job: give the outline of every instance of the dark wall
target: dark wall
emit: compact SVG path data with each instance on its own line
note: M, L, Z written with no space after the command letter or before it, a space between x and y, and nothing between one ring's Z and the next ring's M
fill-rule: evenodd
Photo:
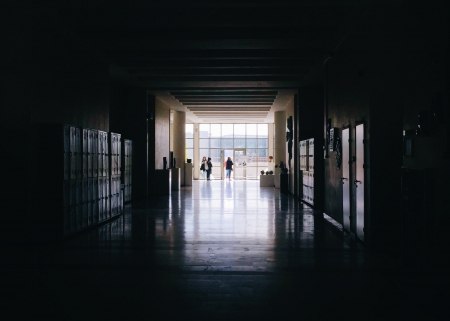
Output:
M6 48L1 76L2 92L0 97L2 114L2 130L11 135L12 139L6 139L4 147L7 152L4 180L9 183L2 196L8 201L3 202L2 216L5 220L2 226L2 237L11 241L26 240L28 230L34 228L28 225L30 215L33 215L33 206L30 196L39 187L31 184L33 158L31 144L33 133L30 129L33 123L66 123L87 128L94 128L109 131L109 97L108 68L104 57L99 56L95 49L82 43L68 31L63 28L46 28L45 23L41 25L27 15L27 9L23 8L20 12L11 12L9 34L3 45Z

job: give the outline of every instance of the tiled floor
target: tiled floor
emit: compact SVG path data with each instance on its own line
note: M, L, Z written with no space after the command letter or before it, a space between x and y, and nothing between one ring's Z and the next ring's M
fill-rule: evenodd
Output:
M186 187L170 196L134 202L125 206L125 215L99 228L74 237L60 246L42 249L14 249L3 256L9 259L3 266L3 305L11 319L62 319L193 320L323 320L330 318L353 320L436 320L448 309L441 304L431 305L415 295L419 291L407 290L398 281L399 266L397 260L378 254L370 254L358 243L324 219L323 215L272 188L259 188L259 181L196 181L192 188Z

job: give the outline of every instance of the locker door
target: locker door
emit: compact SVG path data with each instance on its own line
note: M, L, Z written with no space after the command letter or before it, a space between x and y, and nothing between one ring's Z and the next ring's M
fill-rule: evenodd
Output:
M81 137L80 128L77 127L75 128L76 132L75 147L76 153L75 151L76 163L76 177L77 179L81 179L82 177L82 158L81 141Z
M76 182L76 229L77 231L81 229L82 227L82 181L81 179L77 179Z
M114 146L114 175L117 175L118 171L118 140L118 136L116 133L114 136L114 141L112 145Z
M123 192L124 191L120 190L119 195L119 203L118 207L119 211L119 214L122 214L123 212Z
M111 183L112 181L112 189L111 187L112 193L112 215L115 216L117 215L117 202L118 204L117 197L116 189L117 183L117 178L112 178Z
M108 178L104 178L104 196L105 200L104 213L103 218L104 216L104 220L106 220L110 218L110 185L109 180Z
M92 130L92 166L93 178L98 177L98 131L96 130Z
M92 147L93 137L93 133L90 129L89 131L88 129L87 151L87 158L88 162L87 169L88 167L87 177L89 178L93 177L93 151Z
M70 180L70 232L72 233L76 231L77 229L77 193L76 180Z
M105 200L104 197L104 182L103 178L98 178L98 193L99 199L98 198L99 210L98 218L100 223L101 222L105 219L103 219L104 207Z
M109 177L109 161L110 157L109 153L108 138L106 131L103 135L103 146L104 150L103 161L103 176L105 177Z
M309 140L309 150L308 148L309 155L308 159L309 157L308 163L309 169L307 170L312 171L314 171L314 139L310 139L312 140Z
M99 216L99 195L98 178L93 178L92 183L92 192L93 190L91 205L92 203L92 224L95 225L98 223L99 219L98 214Z
M97 163L98 169L98 177L103 177L103 152L104 154L103 147L103 132L99 131L98 132L97 150L98 152L97 156L98 158L98 165Z
M343 175L341 179L340 178L343 190L343 222L344 228L348 231L350 231L350 218L351 214L350 209L350 175L350 150L349 141L350 137L349 133L351 129L347 128L342 130L342 163Z
M77 168L76 161L76 128L74 127L70 127L70 175L70 179L76 179L77 171L76 173Z
M82 129L82 178L87 178L88 176L88 130L86 129Z
M70 178L70 151L71 153L70 146L70 126L65 125L64 127L63 125L63 143L64 163L64 180L69 180Z
M87 205L87 226L91 226L93 223L92 209L93 191L93 182L92 178L88 178L88 186Z
M117 138L118 139L117 144L117 163L118 161L117 168L117 175L121 175L121 142L121 135L118 135Z
M71 202L70 200L71 196L70 191L70 182L71 181L67 180L63 182L63 230L64 236L68 235L70 232L70 206Z
M356 159L356 177L354 182L356 189L356 234L359 239L364 240L364 125L362 124L357 126L356 127L355 141L356 145L355 147Z
M88 224L88 179L83 179L82 182L82 228L86 228Z

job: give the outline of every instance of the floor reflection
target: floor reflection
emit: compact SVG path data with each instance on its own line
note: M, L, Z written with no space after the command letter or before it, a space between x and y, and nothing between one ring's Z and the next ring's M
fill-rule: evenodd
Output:
M32 264L20 266L25 270L11 279L16 284L10 298L20 298L32 308L34 318L48 318L79 319L87 317L100 318L145 319L178 320L182 318L217 320L267 320L301 318L308 320L322 320L331 315L345 315L350 302L365 314L363 320L399 320L406 316L408 300L403 300L399 289L375 272L361 245L346 239L342 232L324 219L323 214L272 188L259 188L259 181L195 181L193 187L185 187L169 196L131 202L124 207L125 214L101 227L68 239L62 246L34 255ZM420 311L412 313L413 317L425 319L430 316ZM26 312L16 309L17 318Z

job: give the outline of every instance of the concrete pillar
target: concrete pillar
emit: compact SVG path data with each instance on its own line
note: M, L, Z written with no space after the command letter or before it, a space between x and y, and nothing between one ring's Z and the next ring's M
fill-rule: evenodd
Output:
M268 155L271 156L275 157L275 155L273 155L274 151L274 138L273 140L274 134L274 127L272 123L269 123L268 125L269 129L268 134ZM269 172L271 169L273 172L274 168L274 160L273 158L272 162L269 162L268 168Z
M173 154L176 161L176 167L181 168L181 185L184 186L184 164L186 161L185 132L186 116L185 112L177 111L173 111L173 127Z
M286 164L286 115L285 111L279 111L274 113L275 127L275 156L274 154L276 164L279 164L281 160Z
M199 179L199 174L200 170L199 170L201 162L201 159L199 153L199 125L198 123L194 123L194 149L193 153L194 157L194 179Z

